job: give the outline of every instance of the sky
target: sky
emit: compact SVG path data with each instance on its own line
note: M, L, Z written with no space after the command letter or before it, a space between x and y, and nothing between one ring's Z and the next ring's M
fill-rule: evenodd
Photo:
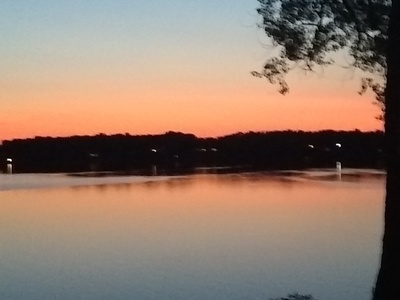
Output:
M261 20L256 12L257 0L63 0L1 0L0 5L0 140L41 136L59 136L127 133L132 134L158 134L170 131L192 133L200 137L215 137L242 131L302 130L311 131L327 129L368 131L382 129L382 123L374 118L380 110L372 104L373 95L358 96L360 83L358 71L338 66L308 74L296 69L288 78L291 91L287 96L280 95L276 86L271 85L265 80L252 77L250 71L260 70L264 62L276 52L258 26Z

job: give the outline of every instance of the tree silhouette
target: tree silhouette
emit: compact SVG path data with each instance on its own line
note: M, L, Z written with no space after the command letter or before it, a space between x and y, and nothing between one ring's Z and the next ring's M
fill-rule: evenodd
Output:
M352 59L350 65L368 74L362 81L361 93L370 88L375 92L378 105L383 109L385 126L385 148L387 179L386 184L385 213L385 222L382 249L381 265L374 291L373 300L396 299L400 293L400 101L400 18L400 0L258 0L260 6L257 11L264 18L261 26L280 52L278 56L268 59L260 72L252 72L255 76L265 78L272 83L278 84L280 93L285 94L290 90L284 76L296 67L311 71L317 66L326 66L335 63L332 53L340 51L349 55Z
M273 299L270 300L318 300L312 297L314 296L310 295L301 295L297 293L292 293L294 294L290 294L286 297L284 297Z

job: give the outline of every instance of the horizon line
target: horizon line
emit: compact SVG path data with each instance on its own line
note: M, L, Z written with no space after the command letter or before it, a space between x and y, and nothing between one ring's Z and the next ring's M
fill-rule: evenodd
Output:
M374 130L370 130L364 131L359 129L345 130L328 129L314 130L303 130L299 129L295 130L291 129L283 129L285 130L255 131L251 130L247 131L239 131L223 135L215 136L198 136L192 133L185 132L179 131L169 130L162 133L156 133L134 134L128 132L122 133L102 133L102 132L94 134L75 134L67 136L44 136L38 135L31 137L15 138L9 139L5 139L0 141L0 145L4 142L8 142L18 140L23 140L46 139L57 139L77 137L92 137L105 136L109 137L114 136L128 136L132 137L151 136L161 136L170 134L174 134L191 135L199 139L217 139L226 137L231 136L243 134L257 134L280 133L288 132L299 133L322 133L326 132L347 133L353 132L364 133L384 133L384 131L378 129Z

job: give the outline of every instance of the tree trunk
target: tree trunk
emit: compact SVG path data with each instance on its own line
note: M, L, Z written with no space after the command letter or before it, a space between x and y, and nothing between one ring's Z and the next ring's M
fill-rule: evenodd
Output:
M387 53L387 82L385 98L386 103L385 124L386 166L387 171L385 209L385 221L382 248L381 264L373 296L373 300L396 300L400 299L400 0L392 0L392 13L388 31L389 43Z

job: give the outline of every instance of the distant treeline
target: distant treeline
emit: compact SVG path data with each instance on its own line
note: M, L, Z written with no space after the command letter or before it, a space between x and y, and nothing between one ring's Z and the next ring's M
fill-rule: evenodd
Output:
M297 169L326 167L330 168L335 167L336 161L340 161L343 167L366 168L378 168L383 167L383 132L337 131L305 132L301 131L276 131L274 132L258 132L238 133L217 138L199 138L194 135L175 132L170 132L160 135L143 135L137 136L126 134L109 135L101 134L95 136L47 137L37 137L30 139L17 139L3 142L0 148L1 169L4 173L7 169L7 160L12 159L13 172L74 172L97 171L127 171L131 172L149 170L155 165L159 169L174 171L185 170L201 167L216 167L235 166L250 169Z

